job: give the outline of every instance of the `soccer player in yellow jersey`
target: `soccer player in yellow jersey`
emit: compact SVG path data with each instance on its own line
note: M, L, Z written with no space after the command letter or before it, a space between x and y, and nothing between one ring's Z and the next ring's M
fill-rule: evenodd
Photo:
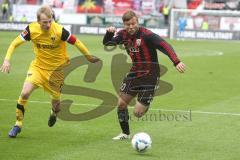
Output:
M52 9L48 6L42 6L37 12L37 22L34 22L28 25L24 31L12 42L8 49L3 63L0 69L2 73L9 73L10 69L10 60L12 55L15 48L27 41L32 41L35 57L30 66L27 75L25 82L24 82L22 91L20 95L17 103L16 114L16 123L9 133L9 137L16 137L19 132L20 134L23 123L24 114L26 107L27 102L32 92L39 87L43 87L47 92L49 92L52 98L52 107L51 112L48 123L49 127L52 127L55 123L57 118L57 114L60 110L60 92L64 79L63 72L63 68L69 63L69 59L68 55L66 51L66 42L67 42L77 47L84 55L89 62L94 63L100 60L96 57L91 55L88 50L80 40L79 40L62 26L53 21L52 17L53 15Z

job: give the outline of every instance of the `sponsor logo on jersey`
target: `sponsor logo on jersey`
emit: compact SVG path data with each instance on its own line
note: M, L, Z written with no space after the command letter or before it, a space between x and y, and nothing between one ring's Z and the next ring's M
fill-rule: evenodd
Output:
M45 44L41 44L37 43L36 46L37 48L42 49L54 49L59 47L59 45L53 45Z

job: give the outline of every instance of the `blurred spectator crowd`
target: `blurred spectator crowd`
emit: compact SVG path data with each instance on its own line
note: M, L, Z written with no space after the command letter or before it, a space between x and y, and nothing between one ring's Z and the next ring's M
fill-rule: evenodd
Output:
M1 11L0 15L2 20L14 21L12 14L13 5L21 5L25 4L34 5L48 4L55 8L69 9L74 13L102 14L117 15L121 15L127 9L132 9L136 11L138 15L152 15L156 16L161 15L167 20L165 22L167 23L168 16L171 8L179 8L196 9L200 6L202 6L202 9L211 10L240 10L240 0L0 0L1 7ZM25 15L22 15L21 21L27 21Z

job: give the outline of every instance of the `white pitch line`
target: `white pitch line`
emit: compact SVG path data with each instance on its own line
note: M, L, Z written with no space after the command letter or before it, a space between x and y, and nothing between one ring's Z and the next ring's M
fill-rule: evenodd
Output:
M155 108L151 109L151 108L148 110L156 110L170 112L176 112L189 113L191 111L191 113L202 114L218 115L225 115L236 116L240 116L240 113L233 113L219 112L214 112L202 111L194 110L196 111L192 110L177 110L165 109L153 109Z
M166 109L161 109L151 108L148 110L157 111L173 112L177 112L188 113L191 111L191 113L200 114L214 115L218 115L235 116L240 116L240 113L236 113L222 112L212 112L204 111L194 110L196 111L192 110L182 110ZM96 107L100 105L96 104L92 104L76 103L72 103L72 105L81 106L89 106ZM50 102L44 101L27 101L30 103L35 103L46 104L50 104ZM0 99L0 101L6 101L13 102L17 102L17 100L7 99ZM132 109L135 107L127 107ZM108 107L112 107L114 106L110 106Z
M190 56L221 56L225 54L221 51L215 50L209 50L205 49L207 50L203 50L196 52L197 51L192 51L190 48L190 50L179 48L177 51L184 54L179 54L182 56L187 56L185 57Z

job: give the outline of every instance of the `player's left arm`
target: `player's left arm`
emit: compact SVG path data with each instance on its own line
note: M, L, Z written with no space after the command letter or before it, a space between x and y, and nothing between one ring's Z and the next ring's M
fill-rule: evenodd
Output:
M68 31L64 28L63 27L62 32L61 40L66 41L71 44L75 46L86 58L89 62L94 63L100 61L100 59L90 54L90 53L88 49L81 41Z
M182 62L181 62L177 55L172 46L159 36L159 35L153 33L149 35L148 36L149 42L153 44L155 48L156 48L162 52L170 58L170 59L173 63L176 68L180 73L184 73L186 65L185 67L185 64Z

